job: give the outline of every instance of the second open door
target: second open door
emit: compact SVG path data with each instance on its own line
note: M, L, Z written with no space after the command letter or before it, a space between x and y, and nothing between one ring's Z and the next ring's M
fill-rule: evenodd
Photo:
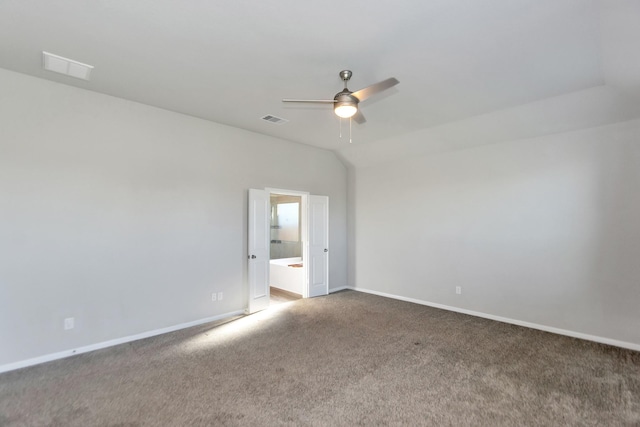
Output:
M329 250L328 241L328 222L329 202L327 196L316 196L312 195L307 199L309 200L308 211L309 224L308 229L308 267L307 271L308 277L308 296L311 297L319 296L328 294L328 255Z

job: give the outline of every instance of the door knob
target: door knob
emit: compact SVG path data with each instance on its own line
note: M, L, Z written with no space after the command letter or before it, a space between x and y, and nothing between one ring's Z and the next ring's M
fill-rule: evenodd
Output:
M251 255L251 259L256 259L256 256L255 255Z
M329 251L328 250L326 247L324 250L325 253Z

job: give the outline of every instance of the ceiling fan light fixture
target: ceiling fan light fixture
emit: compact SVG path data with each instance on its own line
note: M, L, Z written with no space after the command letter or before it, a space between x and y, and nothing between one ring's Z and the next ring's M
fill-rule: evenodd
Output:
M334 111L336 115L342 118L349 118L356 114L357 110L357 106L353 103L336 103L335 108L334 106Z
M335 114L342 118L350 118L354 117L355 122L361 124L367 122L358 107L359 103L378 93L388 89L400 83L396 78L392 77L361 89L355 92L350 91L347 87L347 83L353 74L350 70L343 70L338 74L344 83L344 89L335 95L333 99L291 99L285 98L281 100L284 102L316 103L333 103Z

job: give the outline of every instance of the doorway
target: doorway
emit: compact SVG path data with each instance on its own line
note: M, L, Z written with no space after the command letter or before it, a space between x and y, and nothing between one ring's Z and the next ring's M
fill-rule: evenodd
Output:
M277 193L272 191L270 195L270 266L269 273L270 305L296 300L303 297L305 284L305 261L303 257L302 208L302 195L286 194Z
M295 269L302 274L302 298L324 295L328 295L328 237L329 201L327 196L317 196L304 192L268 188L264 190L249 189L248 220L248 314L268 308L270 301L270 264L271 240L284 240L272 238L271 230L272 220L271 195L300 197L298 225L302 254L300 263L295 262L286 264L288 269ZM295 210L295 206L283 207L283 210ZM292 226L290 231L297 227ZM289 264L302 264L292 266Z

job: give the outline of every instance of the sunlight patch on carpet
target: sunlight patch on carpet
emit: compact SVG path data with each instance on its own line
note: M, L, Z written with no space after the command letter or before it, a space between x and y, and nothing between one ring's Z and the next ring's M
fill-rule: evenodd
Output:
M182 346L182 350L186 353L196 352L208 349L215 346L228 344L235 341L248 338L254 334L258 334L268 326L272 322L278 319L287 309L288 304L282 303L256 313L242 317L212 328L185 342Z

